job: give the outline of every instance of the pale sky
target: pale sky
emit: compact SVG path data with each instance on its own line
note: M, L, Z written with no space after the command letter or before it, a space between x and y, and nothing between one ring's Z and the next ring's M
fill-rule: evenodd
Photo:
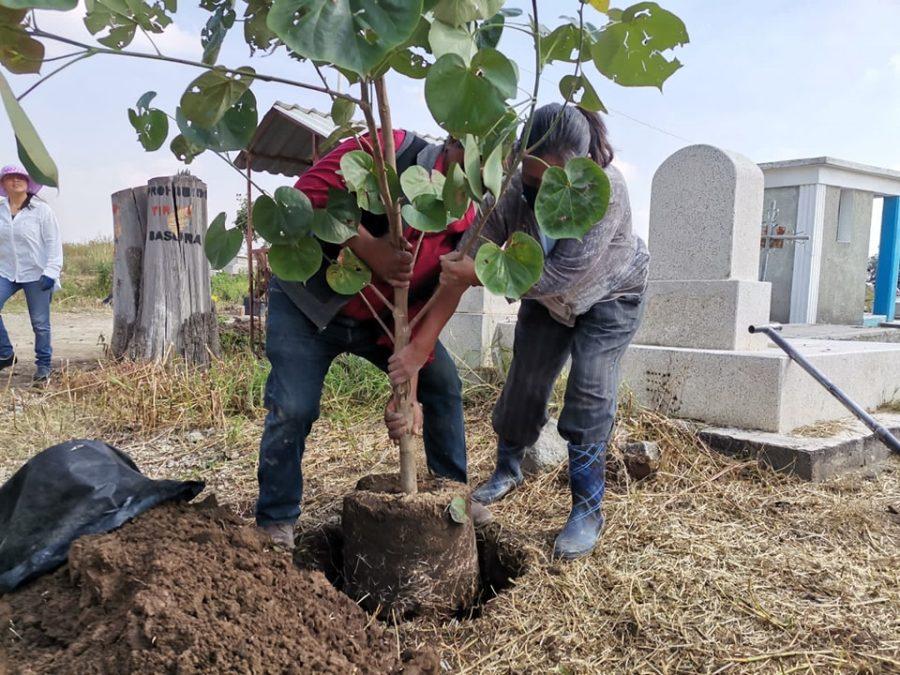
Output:
M610 110L608 122L619 165L629 182L636 230L646 235L652 175L665 158L686 144L707 143L737 151L758 162L827 155L882 167L900 169L900 2L893 0L662 0L661 5L679 15L687 25L692 43L676 52L684 67L668 80L663 90L618 87L588 69L600 96ZM110 195L121 188L144 184L149 177L173 174L183 167L165 146L152 154L141 149L125 113L147 89L159 92L154 104L172 113L185 87L200 71L180 65L98 55L58 74L22 101L60 168L60 191L45 188L41 195L55 207L66 242L112 236ZM232 220L238 194L246 189L242 178L208 151L190 165L190 171L208 183L210 216L224 209ZM223 47L219 62L236 67L248 64L263 72L312 81L307 68L280 55L250 58L238 23ZM199 33L209 13L184 5L172 26L156 41L164 54L200 60ZM421 131L439 133L425 106L421 85L404 80L390 83L396 124ZM276 99L326 110L331 106L324 97L295 88L258 83L253 86L262 116ZM79 11L38 13L40 27L91 42ZM519 40L507 31L506 43L520 67L521 81L528 87L533 74L532 60ZM557 15L577 12L575 0L541 1L542 24L557 25ZM4 115L0 124L0 165L17 161L13 134ZM541 103L559 99L555 83L567 70L559 66L544 76ZM23 92L36 78L7 75L15 92ZM291 182L284 177L262 177L259 182L271 188ZM138 37L131 48L150 52L149 43ZM522 0L512 0L506 6L523 6ZM58 47L50 47L50 54L65 53Z

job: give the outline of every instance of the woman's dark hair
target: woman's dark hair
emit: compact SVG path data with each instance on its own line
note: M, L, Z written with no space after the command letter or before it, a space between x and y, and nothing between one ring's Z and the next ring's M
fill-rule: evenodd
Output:
M613 160L614 153L609 141L606 127L599 114L571 105L566 106L556 103L551 103L538 108L534 114L534 118L527 142L527 148L539 144L530 152L537 156L555 155L564 158L571 156L589 156L602 167L608 166Z
M32 200L35 196L35 194L31 192L27 192L26 198L22 205L21 209L31 208L31 204Z

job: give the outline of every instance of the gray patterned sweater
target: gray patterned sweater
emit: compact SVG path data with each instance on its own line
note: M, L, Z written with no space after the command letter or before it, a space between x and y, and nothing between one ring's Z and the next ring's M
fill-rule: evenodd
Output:
M631 211L627 188L621 172L611 164L605 170L611 182L611 195L606 214L580 241L576 239L559 239L546 259L541 278L524 297L535 299L545 306L556 320L568 326L574 325L576 317L588 311L594 304L629 294L642 294L645 288L649 266L649 252L643 240L632 232ZM517 174L491 215L482 233L484 237L502 246L513 232L522 231L540 241L539 229L533 213L522 195L521 177ZM475 232L471 228L460 243L462 248ZM483 244L483 240L476 244L471 255Z

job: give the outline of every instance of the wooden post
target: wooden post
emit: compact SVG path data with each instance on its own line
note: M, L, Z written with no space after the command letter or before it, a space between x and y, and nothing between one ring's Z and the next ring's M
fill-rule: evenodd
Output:
M112 195L112 206L114 231L113 300L114 322L109 354L117 360L126 356L139 316L144 247L146 239L146 222L148 190L147 185L138 188L121 190Z
M143 190L147 193L145 212L146 231L141 259L140 286L134 314L129 314L129 287L133 288L137 274L133 269L129 270L124 236L126 228L135 229L122 217L129 212L121 204L127 204L127 190L114 195L114 207L118 204L120 234L116 239L124 244L116 247L115 286L120 292L122 315L115 318L115 324L122 326L113 341L120 355L140 360L165 358L171 354L180 356L192 364L208 364L213 354L219 354L218 329L211 297L209 267L203 248L207 224L206 185L190 174L151 179ZM132 316L133 330L125 330Z

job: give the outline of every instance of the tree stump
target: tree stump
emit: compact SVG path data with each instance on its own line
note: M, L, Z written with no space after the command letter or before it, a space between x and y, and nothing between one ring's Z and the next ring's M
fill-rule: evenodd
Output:
M360 480L355 491L345 496L343 505L344 563L345 591L370 611L377 611L385 618L403 618L421 614L438 616L449 615L473 605L480 589L478 557L474 526L470 513L470 496L468 488L463 484L441 479L420 480L420 491L409 496L400 492L398 474L367 476Z
M112 355L140 360L155 360L177 355L194 364L207 364L219 351L218 329L211 297L208 265L203 246L207 225L206 184L190 174L150 179L146 188L121 191L113 195L114 219L117 228L114 270L114 332L112 342ZM142 249L137 251L138 232L143 227ZM143 221L141 192L146 193ZM127 192L132 192L130 205Z
M122 190L112 194L112 207L114 230L113 301L114 324L110 347L110 353L113 358L120 359L126 356L136 326L140 304L143 255L146 237L147 186Z

